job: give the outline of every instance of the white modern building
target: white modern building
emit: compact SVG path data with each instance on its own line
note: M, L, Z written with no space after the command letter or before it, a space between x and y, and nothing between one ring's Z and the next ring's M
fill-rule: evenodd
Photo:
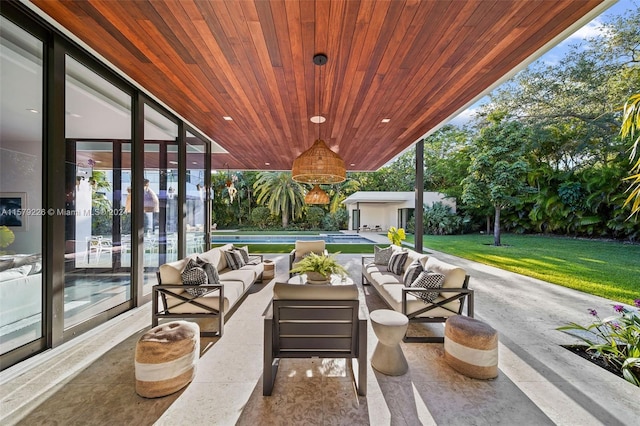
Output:
M416 193L411 191L403 192L371 191L360 191L351 195L343 201L349 213L349 230L363 231L372 230L386 230L392 226L405 228L415 209ZM441 193L435 192L423 192L423 205L430 208L434 203L439 202L451 207L454 212L456 211L456 200Z

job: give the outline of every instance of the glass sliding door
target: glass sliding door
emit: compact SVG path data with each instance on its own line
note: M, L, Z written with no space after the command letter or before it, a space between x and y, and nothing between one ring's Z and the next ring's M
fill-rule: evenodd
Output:
M5 18L0 16L0 99L2 99L0 117L0 354L4 354L43 337L43 258L42 254L43 232L43 216L49 213L43 210L43 43Z
M207 190L211 178L206 175L205 159L206 151L206 144L189 132L187 132L186 155L186 209L185 213L186 243L186 251L187 255L194 253L200 253L208 249L209 245L205 240L207 233L205 227L206 223L205 208L207 197Z
M144 253L143 262L144 268L143 295L149 294L153 285L157 284L156 273L161 265L172 259L177 259L177 240L178 236L177 221L177 200L179 187L177 178L178 156L178 125L150 105L144 104L144 170L142 207L144 212Z
M66 144L65 278L64 301L64 326L65 330L132 299L129 238L130 233L127 227L126 190L130 177L131 125L131 97L67 54L65 79L66 113L65 122Z

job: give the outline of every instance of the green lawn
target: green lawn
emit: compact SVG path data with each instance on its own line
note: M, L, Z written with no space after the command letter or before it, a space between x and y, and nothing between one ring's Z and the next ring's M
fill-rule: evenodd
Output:
M423 242L425 253L432 249L525 275L613 300L631 304L640 297L640 245L635 245L612 242L554 237L505 234L502 238L503 247L493 247L493 235L472 235L440 236L425 236ZM327 248L330 253L340 252L346 254L373 254L373 244L328 244ZM248 244L251 253L288 253L294 248L294 244ZM226 232L233 235L251 235L262 234L281 235L292 234L317 235L319 232L253 231ZM413 235L407 235L407 242L413 243Z
M432 249L518 273L617 301L633 304L634 299L640 298L640 245L635 245L613 242L553 237L522 235L502 235L502 247L493 246L493 235L472 235L440 236L425 236L423 240L424 250ZM406 240L413 243L413 234Z

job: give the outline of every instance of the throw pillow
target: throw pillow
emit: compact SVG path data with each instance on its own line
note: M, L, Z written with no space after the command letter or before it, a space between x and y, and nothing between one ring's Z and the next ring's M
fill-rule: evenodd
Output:
M181 275L182 277L183 285L200 285L208 283L207 279L207 275L203 268L199 267L194 259L190 259L187 265ZM187 287L186 292L195 297L201 296L205 294L207 290L206 289L188 288Z
M411 285L411 287L418 287L428 289L439 289L443 287L445 280L445 276L441 274L428 271L423 271L418 277ZM439 296L439 292L433 291L435 292L423 292L411 293L415 296L421 299L427 303L431 303Z
M8 270L12 268L14 264L14 262L13 258L9 258L11 259L1 259L0 262L0 272L3 271Z
M408 256L408 252L394 252L391 256L387 267L388 271L396 275L403 275L403 268Z
M239 251L243 259L245 264L249 263L249 255L248 246L241 247L237 247L233 246L232 250L236 250Z
M424 270L419 260L414 260L407 269L404 274L403 281L405 287L410 287L411 285L418 277Z
M374 245L374 264L379 265L388 265L390 257L393 253L393 248L394 247L390 246L386 248L382 248Z
M230 269L236 270L241 268L246 264L241 253L237 250L229 250L224 252L227 263Z
M216 267L212 264L204 260L199 257L197 257L196 261L197 265L201 267L205 272L207 276L208 284L220 284L220 280L218 271Z

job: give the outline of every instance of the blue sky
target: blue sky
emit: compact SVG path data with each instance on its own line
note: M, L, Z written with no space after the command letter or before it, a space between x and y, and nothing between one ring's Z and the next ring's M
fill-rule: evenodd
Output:
M612 16L620 16L626 11L639 8L640 0L620 0L600 15L543 55L537 60L552 65L558 62L566 53L569 45L577 44L584 39L598 34L601 28L602 22L608 22ZM478 106L484 102L487 98L483 98L457 116L457 117L450 121L450 124L461 125L466 123L470 120Z

